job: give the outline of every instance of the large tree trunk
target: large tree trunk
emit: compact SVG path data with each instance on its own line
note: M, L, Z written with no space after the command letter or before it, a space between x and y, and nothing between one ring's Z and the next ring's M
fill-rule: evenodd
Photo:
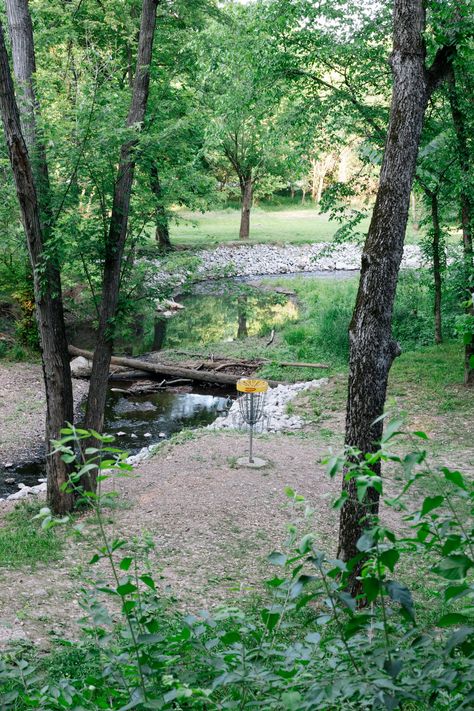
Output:
M441 230L439 216L439 210L438 197L437 193L431 193L430 197L433 232L432 250L434 286L434 320L435 330L434 328L435 342L439 345L443 340L442 333L442 315L441 311L442 299L442 278L441 271L442 267L441 252Z
M51 439L59 439L62 426L73 420L73 401L71 377L63 311L60 270L50 249L45 257L45 245L50 229L50 191L44 147L36 135L35 98L33 83L33 76L35 69L33 35L27 0L7 0L7 7L13 54L13 63L21 95L21 112L23 123L34 161L30 161L30 156L22 131L5 45L3 28L0 24L0 107L10 162L12 167L24 230L34 277L35 304L39 329L47 407L46 418L46 433L47 455L46 460L48 504L54 513L62 514L72 509L73 496L62 489L68 478L68 468L58 455L51 456Z
M395 0L393 20L393 51L391 57L393 87L390 117L377 197L363 253L359 288L355 308L349 329L350 347L349 376L345 442L347 447L354 448L363 454L375 451L382 436L383 422L375 420L383 414L389 370L395 357L400 353L399 344L393 339L391 329L392 314L406 227L411 190L428 92L423 35L425 24L425 13L422 0ZM363 502L358 502L355 479L342 483L349 496L341 511L339 537L339 556L347 562L358 553L356 545L370 516L377 513L379 496L372 487ZM355 567L350 587L354 594L361 588L357 577L359 570ZM380 474L380 466L375 466L374 473Z
M39 108L34 85L36 70L36 65L32 23L29 11L28 0L6 0L5 4L10 38L11 42L13 66L17 87L18 98L17 103L19 111L22 132L28 152L37 189L37 195L40 205L43 226L48 227L51 219L51 209L49 175L44 142L38 132L37 119L39 112Z
M113 346L114 319L116 315L119 295L122 260L127 234L130 203L135 166L135 149L137 145L137 139L133 138L122 145L117 177L115 185L109 232L105 247L102 293L98 331L86 411L85 424L86 428L102 432L107 389L108 375ZM150 67L158 0L143 0L141 22L136 67L131 104L127 120L127 128L141 126L144 120L149 91ZM83 483L94 491L96 485L95 476Z
M241 179L241 218L239 234L239 239L246 239L249 237L250 223L250 214L252 203L253 184L251 174L250 174Z
M172 250L172 245L170 239L168 217L163 202L162 189L157 167L155 163L153 163L150 172L150 186L156 200L156 211L155 215L156 225L155 236L160 252L166 252Z
M454 70L450 79L449 95L453 122L457 138L458 154L462 177L461 181L460 196L465 278L468 292L470 296L470 303L466 309L467 314L474 317L474 260L473 237L474 209L474 198L470 189L471 182L471 156L469 150L468 138L464 115L460 103ZM465 385L474 385L474 333L472 333L469 341L465 345Z

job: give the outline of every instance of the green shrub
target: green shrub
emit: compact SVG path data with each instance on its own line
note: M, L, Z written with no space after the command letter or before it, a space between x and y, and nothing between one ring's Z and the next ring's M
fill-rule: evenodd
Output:
M383 497L383 480L372 471L379 460L399 467L404 484L399 496L384 499L386 505L403 509L405 497L413 503L413 486L420 495L420 485L426 477L433 495L419 497L418 509L405 517L405 531L397 533L372 515L358 544L359 555L348 563L330 558L315 547L313 534L298 535L298 525L313 515L303 498L289 488L286 492L295 510L296 522L290 527L286 550L269 555L277 573L265 583L271 598L258 610L222 609L211 615L203 611L194 616L167 609L140 554L131 550L126 541L102 539L90 563L107 560L113 571L110 582L102 582L84 595L83 606L90 616L81 643L69 645L65 662L59 663L57 650L47 663L39 663L30 655L12 652L0 665L1 700L5 711L27 708L49 709L182 709L267 709L303 711L354 711L362 709L435 709L446 711L471 708L474 695L474 537L474 482L445 466L437 473L426 465L426 453L417 446L410 454L393 455L393 439L400 434L401 422L389 424L380 450L363 458L353 450L327 462L330 477L345 471L347 480L353 480L360 501L373 488ZM437 603L428 616L405 582L407 565L416 569L425 591L429 589ZM73 451L90 433L70 429L58 447L69 462L74 458ZM112 467L118 475L127 472L122 453L105 445L107 460L98 465L102 473ZM114 625L108 610L98 599L105 593L122 609L123 624ZM355 599L347 592L347 583L356 565L359 572L360 593ZM100 521L103 500L92 493L86 497ZM71 484L78 489L78 481L88 463L78 465ZM47 510L42 511L46 529L56 524ZM335 510L341 509L347 493L332 504ZM416 432L414 438L422 443L426 435Z

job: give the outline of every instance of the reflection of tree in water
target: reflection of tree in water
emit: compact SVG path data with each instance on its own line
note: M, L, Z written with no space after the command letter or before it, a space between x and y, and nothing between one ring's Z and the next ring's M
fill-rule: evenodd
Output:
M152 351L157 351L161 350L164 344L166 336L167 326L168 320L163 318L159 317L154 320L153 336L153 340L151 348Z
M237 298L238 324L237 338L240 339L246 338L248 335L247 320L247 295L242 295Z
M238 291L217 295L194 295L183 298L185 309L168 321L165 346L169 348L200 344L205 345L224 340L229 341L254 336L266 335L275 326L297 318L297 307L291 300L278 294L265 292L240 286Z
M191 295L182 298L182 302L185 308L169 319L158 316L152 308L145 314L137 317L134 323L129 329L128 335L116 341L117 352L135 355L150 351L158 351L164 348L191 348L223 341L230 341L255 336L266 336L277 324L282 324L297 318L297 307L291 300L280 294L266 292L240 285L235 285L222 294Z

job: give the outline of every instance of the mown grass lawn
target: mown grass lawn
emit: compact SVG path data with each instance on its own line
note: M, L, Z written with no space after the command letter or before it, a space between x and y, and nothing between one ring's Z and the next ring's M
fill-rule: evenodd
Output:
M280 242L297 244L332 241L335 233L340 227L339 223L330 220L328 214L321 214L315 206L310 203L306 205L286 203L280 205L262 204L252 209L251 217L250 238L245 242L248 244ZM176 220L171 227L171 239L174 244L181 246L206 248L229 242L238 241L240 211L232 206L228 208L201 213L181 210L175 213ZM407 230L407 243L416 243L419 237L410 224ZM365 234L369 226L369 219L365 218L359 226L359 231Z

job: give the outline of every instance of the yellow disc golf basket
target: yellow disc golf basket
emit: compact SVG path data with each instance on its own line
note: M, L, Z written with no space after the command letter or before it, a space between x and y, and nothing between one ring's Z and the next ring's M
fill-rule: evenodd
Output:
M242 394L238 399L240 414L243 423L247 424L249 428L249 463L254 464L253 451L253 436L255 426L263 419L265 395L268 389L268 384L265 380L257 379L240 379L236 385L237 391Z

